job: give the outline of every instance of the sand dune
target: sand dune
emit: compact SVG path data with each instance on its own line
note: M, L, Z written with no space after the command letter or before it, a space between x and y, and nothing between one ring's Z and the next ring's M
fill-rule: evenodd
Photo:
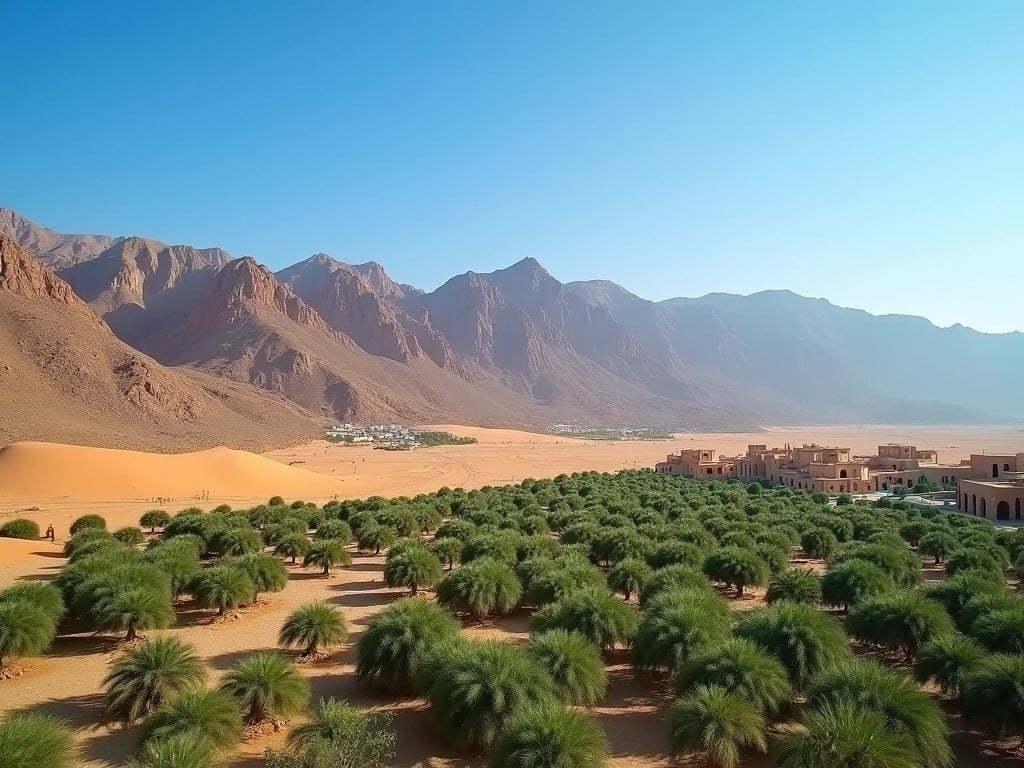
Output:
M144 501L158 498L212 498L236 494L242 490L254 496L272 495L284 489L296 495L330 495L336 492L336 483L326 476L277 462L256 454L221 447L183 454L159 454L25 441L0 449L0 491L4 496L55 500L65 498L78 500L101 499L130 499Z

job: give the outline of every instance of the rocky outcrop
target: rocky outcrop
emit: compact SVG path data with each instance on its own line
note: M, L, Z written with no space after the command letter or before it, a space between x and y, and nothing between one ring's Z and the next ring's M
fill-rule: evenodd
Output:
M13 239L5 235L0 235L0 289L28 298L32 297L43 298L63 304L84 308L83 303L68 284L39 263L15 243Z

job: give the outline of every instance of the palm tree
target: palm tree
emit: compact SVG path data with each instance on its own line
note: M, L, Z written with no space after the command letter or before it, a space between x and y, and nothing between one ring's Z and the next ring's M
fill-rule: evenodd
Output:
M981 724L987 731L999 734L1014 734L1019 736L1024 730L1024 656L999 654L989 656L967 675L961 698L964 715Z
M35 581L25 581L0 591L0 603L16 601L22 601L30 603L44 610L51 618L55 624L59 624L65 612L65 606L60 590L50 583Z
M73 768L77 763L77 756L71 731L64 722L52 716L40 713L27 712L11 714L0 723L0 764L6 768Z
M315 657L320 647L342 644L347 640L348 632L344 615L340 610L324 602L312 602L299 607L287 617L280 631L278 643L286 648L302 647L304 656Z
M441 580L442 572L442 567L438 558L424 546L410 548L397 554L392 551L385 564L384 575L385 582L392 587L409 587L412 595L418 594L419 587L433 587Z
M815 527L804 532L801 537L801 549L811 558L826 559L832 556L839 547L839 542L835 534L829 529L822 527Z
M172 599L176 599L187 590L201 572L200 556L202 549L201 545L188 536L179 536L162 542L147 550L143 556L143 561L159 569L169 580Z
M662 593L648 603L632 643L634 665L639 672L666 671L675 674L686 660L703 649L726 640L732 634L728 603L716 594L707 590L676 589Z
M917 590L905 590L889 594L872 597L862 601L851 613L847 621L847 626L852 636L859 640L903 653L908 661L913 661L921 645L936 637L951 634L954 629L953 621L943 607Z
M921 762L912 742L906 734L888 729L885 717L877 712L859 707L855 701L841 699L836 701L828 701L807 714L802 728L785 735L775 747L778 768L912 768L920 768Z
M436 538L431 544L431 548L442 563L446 566L447 570L451 570L455 563L459 563L463 544L460 540L450 537L444 538Z
M245 525L228 528L214 535L210 543L210 549L224 556L237 556L259 552L262 548L262 538L257 530Z
M315 541L303 557L303 568L314 567L322 568L322 576L329 576L331 567L338 566L345 567L351 565L352 559L341 540L329 539Z
M983 617L995 612L1006 610L1017 610L1022 604L1020 599L1005 589L994 593L976 595L968 600L961 610L958 623L960 629L966 634L970 634L975 623Z
M531 629L540 632L553 629L561 629L579 633L605 651L610 651L617 645L628 645L632 640L638 628L641 616L635 607L623 601L606 588L590 588L570 593L557 602L546 605L533 615Z
M508 720L523 712L528 706L553 701L553 680L520 649L503 642L491 641L466 643L442 655L442 665L433 676L427 697L438 722L451 740L460 745L487 749L494 743Z
M992 580L989 574L969 571L965 571L948 578L941 582L929 588L925 593L927 597L940 603L955 621L959 623L961 611L972 598L980 595L1005 594L1007 589L1004 585Z
M785 600L798 603L817 604L821 599L822 590L821 581L811 570L803 569L787 569L773 575L769 581L766 599L769 604Z
M179 736L210 745L217 750L229 750L241 739L243 725L238 703L232 696L222 690L193 687L176 694L145 720L142 729L142 744L166 740Z
M261 553L251 553L235 557L223 562L224 564L242 571L251 579L255 588L254 601L260 592L278 592L284 589L288 580L288 573L283 563L275 557Z
M739 764L741 753L744 749L753 749L762 753L767 751L764 715L742 694L717 686L699 686L690 693L677 700L672 708L670 718L670 734L671 754L675 756L703 753L710 768L736 768Z
M25 599L0 600L0 668L9 658L35 655L43 652L49 648L56 636L57 622L46 608Z
M206 676L206 671L194 648L171 636L161 636L149 640L123 654L114 661L103 683L105 690L105 712L130 724L158 707L171 695L203 682Z
M935 530L925 533L918 542L918 551L922 554L932 556L935 564L939 564L946 558L957 551L960 547L955 537L948 531Z
M340 752L342 756L339 765L378 766L386 760L390 766L396 739L394 734L389 728L391 716L364 713L347 702L329 698L320 699L312 714L310 721L293 729L286 738L289 748L305 752L324 744L336 755ZM349 762L345 756L357 756L357 762Z
M360 528L357 538L358 548L363 551L372 551L374 555L378 555L382 549L387 549L395 543L398 537L396 532L388 526L375 523L371 523Z
M694 568L687 564L674 564L656 570L641 592L640 605L644 609L650 600L665 591L680 588L711 591L711 586L706 576L698 569Z
M290 558L292 565L296 564L297 557L304 556L308 552L311 546L310 542L306 535L299 533L293 533L282 536L276 544L274 551L275 554L282 557Z
M867 598L891 592L896 588L891 576L876 565L865 560L853 559L831 566L821 581L822 600L825 604L840 606L847 612L852 606Z
M317 527L315 535L316 539L333 539L341 541L344 544L348 544L353 538L352 530L348 523L342 520L327 520Z
M734 546L721 548L707 556L702 571L711 579L735 587L737 596L742 597L747 586L760 586L767 583L770 575L768 564L754 550Z
M598 768L604 765L607 754L607 745L603 730L589 717L557 704L547 703L528 708L510 721L494 745L488 761L489 768L521 768L526 765L535 768Z
M777 659L748 640L734 638L700 652L683 665L679 673L677 684L681 693L700 686L717 686L743 695L761 712L770 717L791 701L792 693L787 671Z
M540 666L547 671L554 682L556 695L566 703L587 706L591 706L605 696L608 684L608 675L599 651L593 643L577 633L557 629L533 635L525 648L527 654Z
M262 652L251 655L239 662L228 671L221 685L221 690L234 697L246 713L246 723L257 724L269 716L287 717L300 711L305 707L309 697L309 683L299 674L290 660L277 652Z
M934 639L924 644L920 650L914 670L914 676L920 683L935 682L946 695L958 697L964 687L966 679L987 656L985 649L971 639L958 635L946 635Z
M420 599L406 598L397 601L372 617L365 632L359 639L356 650L356 672L357 678L389 691L404 693L411 692L417 664L427 656L435 646L452 644L459 635L459 625L452 616L437 606Z
M608 571L607 578L608 586L614 591L622 594L627 601L635 594L639 595L642 591L644 586L653 574L653 569L645 562L636 558L626 558L621 560Z
M969 634L989 651L996 653L1019 654L1024 653L1024 604L1016 608L992 611L976 619L971 626Z
M165 510L154 509L146 511L140 518L139 523L142 528L149 528L151 533L155 533L156 528L163 528L171 519L170 515Z
M205 608L217 608L218 615L222 615L229 609L233 609L252 604L255 599L256 588L247 574L239 569L221 565L204 569L196 579L192 587L192 594L199 606Z
M153 629L161 629L169 627L174 620L175 616L169 593L144 586L117 589L99 600L94 609L94 618L99 629L115 630L125 632L125 641L132 641L138 636L138 632Z
M455 612L464 612L479 620L490 615L506 615L516 608L522 594L522 586L515 574L508 565L489 558L479 558L448 574L439 584L436 591L438 604Z
M850 653L845 635L839 624L812 606L785 602L779 602L765 609L752 613L740 621L735 630L736 635L749 640L776 657L786 668L794 688L801 691L810 678L829 666L848 657Z
M670 565L681 564L689 566L694 569L698 569L703 565L704 555L700 548L691 543L679 540L669 540L658 544L647 558L647 562L652 568L659 569Z
M817 677L809 690L810 706L819 708L827 702L834 702L844 699L857 702L859 706L876 712L884 718L888 729L911 738L921 764L942 768L951 765L953 757L948 742L949 734L945 716L936 701L918 687L908 676L892 671L873 661L856 659L843 664L834 666Z
M128 768L218 768L218 764L215 760L213 747L205 741L193 738L189 733L164 739L154 739L142 744L136 756L128 761Z

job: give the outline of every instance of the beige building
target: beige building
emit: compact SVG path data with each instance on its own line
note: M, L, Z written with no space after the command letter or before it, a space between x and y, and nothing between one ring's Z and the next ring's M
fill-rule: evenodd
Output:
M923 450L911 445L897 444L879 445L877 455L867 458L875 491L892 491L899 487L912 488L923 480L931 484L947 488L957 485L960 480L972 477L973 470L969 462L965 461L958 465L939 465L937 452L933 450Z
M1024 453L1012 454L972 454L969 462L972 472L971 478L961 481L958 496L959 509L963 512L996 521L1022 521L1022 506L1024 502Z
M716 450L698 449L681 450L678 454L671 454L667 456L665 461L657 463L655 467L656 472L663 474L678 475L694 478L724 480L736 477L736 471L735 460L718 457Z

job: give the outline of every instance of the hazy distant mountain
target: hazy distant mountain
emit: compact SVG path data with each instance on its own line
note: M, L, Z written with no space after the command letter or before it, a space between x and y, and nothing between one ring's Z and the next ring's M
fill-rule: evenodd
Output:
M25 218L16 212L6 208L0 208L0 235L6 235L46 266L57 268L68 266L94 258L120 239L101 235L86 235L62 234L38 225Z
M323 418L356 420L449 421L538 426L568 419L593 424L651 424L697 428L739 428L768 423L886 422L976 422L1024 417L1024 402L1016 391L1024 374L1024 334L989 335L963 328L939 329L921 318L871 315L782 291L650 302L606 281L560 283L531 258L490 274L465 273L429 293L393 281L379 263L349 265L319 253L275 274L248 258L232 260L223 250L164 245L148 239L60 235L4 211L4 227L18 230L36 259L53 261L78 256L59 273L124 342L188 377L208 376L240 388L253 386Z

